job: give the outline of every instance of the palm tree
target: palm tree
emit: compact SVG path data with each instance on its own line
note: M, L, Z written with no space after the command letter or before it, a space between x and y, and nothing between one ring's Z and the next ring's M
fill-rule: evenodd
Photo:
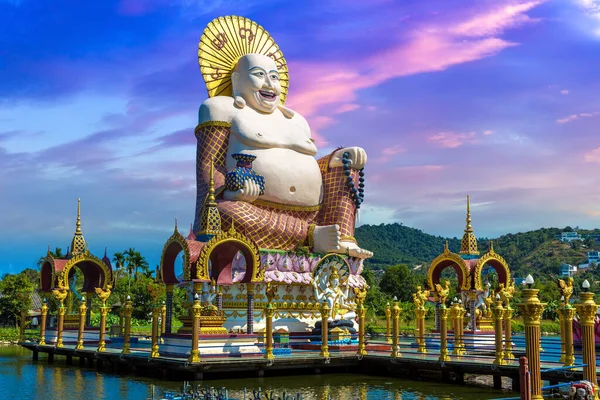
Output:
M50 251L50 255L55 259L61 259L65 257L61 248L60 247L56 247L54 251ZM45 258L45 256L39 259L36 264L39 268L42 265Z
M118 253L114 253L113 260L111 260L115 263L116 269L116 277L115 282L117 282L120 276L120 274L125 265L126 259L125 254L121 252L116 252Z

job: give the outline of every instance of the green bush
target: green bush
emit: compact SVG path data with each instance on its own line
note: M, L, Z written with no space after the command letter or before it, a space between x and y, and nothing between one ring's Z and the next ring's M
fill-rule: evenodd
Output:
M553 334L560 334L560 325L558 322L552 321L546 321L542 320L540 326L540 328L541 332Z
M521 333L525 331L524 327L524 323L522 321L512 320L511 321L511 327L512 331L517 333Z

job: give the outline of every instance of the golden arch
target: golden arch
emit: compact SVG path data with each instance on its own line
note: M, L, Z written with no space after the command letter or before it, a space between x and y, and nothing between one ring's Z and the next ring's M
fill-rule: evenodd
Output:
M190 263L190 253L188 244L186 238L180 233L176 227L172 236L168 239L163 248L160 263L160 274L161 282L173 283L175 282L171 282L175 277L168 277L167 281L165 281L164 269L165 259L168 255L170 264L174 264L175 259L179 253L179 250L173 255L174 249L172 245L177 244L184 253L183 268L184 276L184 280L190 280L192 273Z
M474 275L474 288L477 290L483 290L481 275L483 268L486 264L490 264L494 268L498 274L498 282L506 284L511 280L510 270L507 262L491 248L489 252L484 255L479 259L475 268Z
M428 282L431 290L435 290L435 284L440 283L439 278L442 271L449 266L458 266L459 278L459 288L462 290L470 290L470 284L471 282L469 269L464 260L457 254L451 252L446 248L443 253L433 260L428 271Z
M196 279L203 281L210 281L209 263L212 252L218 247L224 244L230 243L239 246L246 260L246 266L252 265L252 274L249 283L256 283L264 281L264 270L261 266L259 248L251 239L240 233L236 232L232 223L231 228L226 232L221 232L208 241L201 251L196 266Z
M78 264L82 262L89 262L98 266L102 273L104 278L102 281L102 289L106 290L108 285L112 283L112 273L107 265L100 259L86 251L83 253L77 254L68 260L63 269L58 275L57 286L65 289L70 290L68 283L68 278L70 270Z

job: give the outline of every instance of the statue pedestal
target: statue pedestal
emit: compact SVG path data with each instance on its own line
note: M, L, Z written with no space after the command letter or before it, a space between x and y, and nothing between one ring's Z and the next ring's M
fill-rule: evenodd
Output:
M199 335L223 335L228 334L228 330L223 326L227 318L220 316L199 316ZM191 334L193 325L193 317L189 316L183 316L178 319L184 324L179 329L177 333L180 334Z
M477 329L483 331L494 331L494 327L493 320L492 318L482 317L481 318L477 320Z
M200 316L200 326L199 335L219 335L228 334L228 330L222 326L228 318L220 316Z

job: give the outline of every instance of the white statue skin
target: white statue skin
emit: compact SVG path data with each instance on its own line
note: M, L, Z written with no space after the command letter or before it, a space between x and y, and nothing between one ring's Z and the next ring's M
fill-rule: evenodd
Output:
M261 199L286 205L314 206L321 203L323 196L322 176L316 159L317 149L311 137L309 125L301 115L280 105L281 86L275 62L269 57L258 54L248 54L239 60L232 77L234 99L228 96L215 96L204 101L199 112L199 123L210 121L231 122L231 132L229 138L226 161L227 171L236 167L236 162L231 156L236 153L252 154L257 156L252 168L265 179L265 192ZM314 251L321 253L347 253L351 256L363 258L371 257L373 253L362 249L353 241L342 241L338 225L316 226L314 233ZM331 158L330 167L340 167L343 153L348 151L351 161L350 168L362 169L367 161L366 152L358 146L337 150ZM259 197L260 188L254 181L246 180L243 189L236 191L225 190L223 195L226 200L253 202Z

